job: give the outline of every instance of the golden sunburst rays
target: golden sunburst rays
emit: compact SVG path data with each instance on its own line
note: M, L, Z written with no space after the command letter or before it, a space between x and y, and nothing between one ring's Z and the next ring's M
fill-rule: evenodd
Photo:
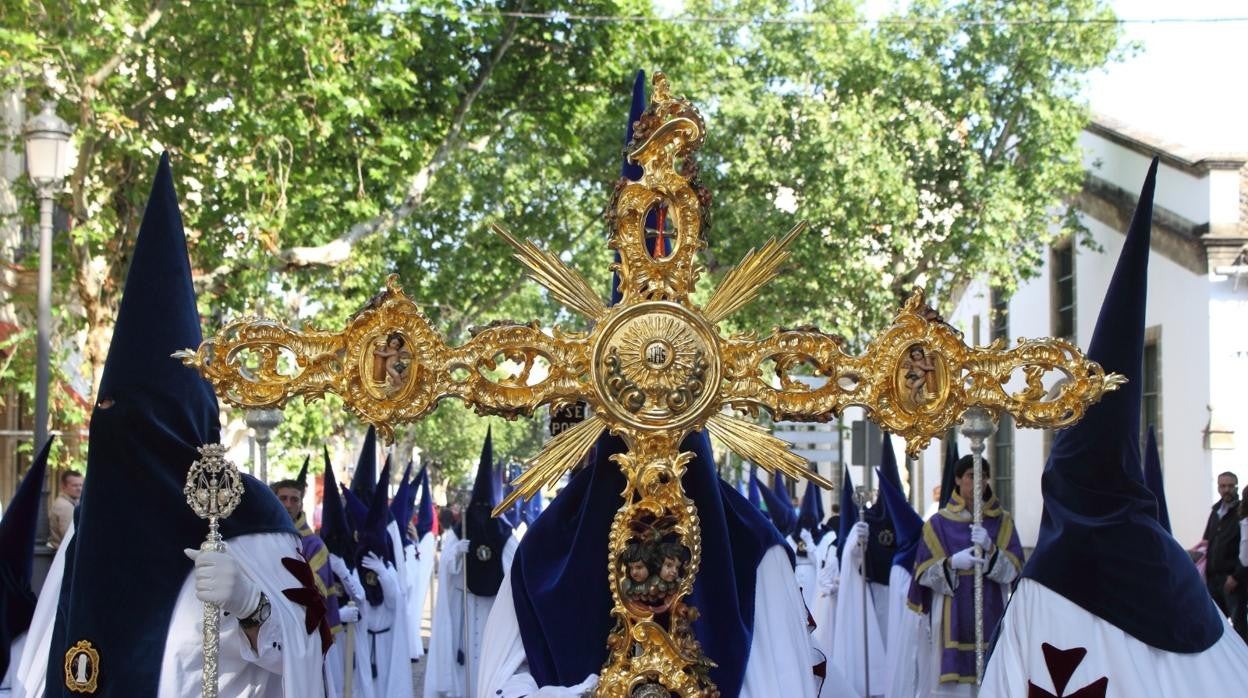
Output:
M543 448L526 466L525 471L511 483L516 488L493 510L493 516L499 516L521 498L527 501L540 489L555 482L566 472L572 469L588 452L607 425L601 417L595 415L564 431L547 443Z
M669 316L657 316L639 320L622 332L620 338L621 371L626 378L635 383L654 389L670 390L681 386L686 382L698 356L698 338L689 326ZM661 361L648 360L647 353L657 349L662 353Z
M786 235L779 239L771 238L758 250L751 249L737 266L730 270L709 301L702 310L708 322L716 324L749 303L765 285L777 275L780 267L789 257L788 245L808 226L804 221L794 226Z
M767 429L757 424L722 413L716 413L709 418L706 424L706 430L743 458L759 465L769 472L780 472L794 479L805 478L826 489L833 489L833 483L809 468L806 460L791 451L792 445L770 434Z
M566 306L577 311L592 321L599 321L607 312L607 307L601 297L592 290L587 282L581 275L564 264L556 255L542 250L530 241L518 239L500 225L492 223L491 228L516 250L514 257L528 269L531 278L549 290L556 299Z

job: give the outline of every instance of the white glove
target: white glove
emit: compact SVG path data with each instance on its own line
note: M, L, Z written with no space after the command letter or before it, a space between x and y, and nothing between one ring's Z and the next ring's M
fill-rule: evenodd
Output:
M953 568L957 570L970 570L975 565L984 565L984 559L980 557L975 556L973 548L966 548L954 554L950 559L950 563Z
M359 621L360 617L360 612L358 607L351 605L346 606L340 606L339 611L340 621L344 623L354 623Z
M802 529L799 534L799 537L804 544L808 555L813 558L816 548L813 537L808 529Z
M197 598L202 602L215 604L225 611L239 618L243 618L255 612L260 604L261 591L242 571L235 560L227 552L206 552L188 548L183 551L194 563L194 572Z
M540 687L536 692L528 694L530 698L579 698L592 695L597 686L599 678L597 674L591 674L581 683L571 687L551 686Z
M869 524L863 521L854 524L847 538L854 540L854 544L848 551L851 556L851 561L855 564L861 560L868 542L869 536Z
M970 529L970 534L972 542L979 545L983 551L985 555L991 555L995 548L994 543L988 532L982 526L972 525Z
M388 607L398 600L399 590L397 580L397 574L394 569L373 553L369 553L361 560L361 565L376 574L382 589L383 596Z
M329 557L331 571L340 579L344 580L350 576L349 571L345 562L341 557L331 553Z
M471 546L470 541L466 539L455 542L457 543L451 548L455 557L460 558L464 557L468 552Z

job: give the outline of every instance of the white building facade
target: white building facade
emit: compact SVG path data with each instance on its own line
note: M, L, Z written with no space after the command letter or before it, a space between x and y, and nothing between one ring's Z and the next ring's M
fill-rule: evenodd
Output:
M1146 325L1143 420L1156 428L1165 480L1170 517L1176 538L1188 548L1200 540L1210 507L1216 498L1216 475L1226 470L1238 474L1241 487L1248 482L1248 246L1248 155L1195 155L1151 140L1109 120L1095 119L1081 135L1087 179L1076 205L1095 245L1063 241L1052 247L1038 276L1024 283L1008 299L981 282L971 283L957 299L948 321L963 331L968 342L986 344L998 336L1011 344L1021 337L1059 336L1087 348L1150 159L1160 157L1155 197ZM1034 546L1042 513L1041 476L1052 433L1011 427L1007 420L984 454L994 464L993 482L1014 514L1024 547ZM918 487L928 491L940 481L941 451L936 445L925 453ZM960 453L969 453L963 438Z

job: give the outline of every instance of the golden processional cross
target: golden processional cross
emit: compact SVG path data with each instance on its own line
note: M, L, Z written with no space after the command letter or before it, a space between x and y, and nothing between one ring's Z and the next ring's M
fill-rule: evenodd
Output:
M609 535L610 584L617 624L608 639L609 659L601 674L598 696L715 696L711 667L691 629L697 612L683 600L691 593L700 562L700 524L696 508L682 490L682 475L693 455L678 451L683 436L703 428L741 456L767 470L832 486L765 428L730 411L768 411L778 420L828 422L850 405L862 406L881 427L906 439L911 458L973 406L1011 413L1021 427L1067 426L1120 381L1062 340L1020 341L1016 347L972 348L928 309L918 291L907 301L891 325L860 357L847 354L841 339L810 328L776 330L770 337L722 336L716 325L748 304L788 259L788 247L804 224L748 253L701 308L691 300L710 196L697 180L693 156L704 140L704 119L688 101L671 95L666 77L659 73L649 109L636 125L628 157L644 169L642 179L618 187L608 212L610 247L618 251L621 302L609 308L581 276L554 255L495 226L533 278L556 300L590 320L591 329L579 333L502 320L473 330L469 342L449 347L394 279L338 332L295 330L267 320L236 320L196 349L178 353L185 363L199 369L226 402L245 408L280 407L296 394L312 400L330 392L341 396L346 407L391 440L394 426L423 418L446 397L458 397L482 415L527 416L540 406L587 402L593 415L552 439L514 482L516 489L495 513L553 483L582 459L605 430L622 437L629 450L614 459L629 481ZM673 225L671 251L658 257L646 249L646 213L662 205ZM812 389L791 375L804 364L828 380ZM1047 394L1042 379L1053 371L1066 379L1054 396ZM508 359L523 365L520 372L500 379L494 369ZM544 378L530 373L539 358L550 368ZM1005 389L1015 373L1026 385L1016 393ZM763 364L771 360L777 375L764 377Z

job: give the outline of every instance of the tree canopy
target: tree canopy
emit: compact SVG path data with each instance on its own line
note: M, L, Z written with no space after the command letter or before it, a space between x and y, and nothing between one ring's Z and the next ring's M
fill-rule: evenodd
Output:
M882 327L904 292L922 286L938 304L977 274L1006 289L1035 272L1052 238L1079 232L1066 204L1083 182L1077 137L1087 118L1080 93L1085 75L1114 56L1120 34L1102 0L918 0L889 22L865 23L856 2L689 1L678 16L659 20L647 0L595 0L568 7L552 0L440 0L382 4L334 0L281 0L273 3L119 0L58 3L0 0L0 80L32 106L49 97L74 128L80 159L60 203L73 219L70 233L56 242L56 292L69 308L56 341L80 346L86 372L96 383L157 154L171 150L207 332L244 313L337 328L393 274L452 342L462 341L471 326L502 318L575 323L528 281L486 224L495 220L561 255L606 293L608 260L601 214L618 173L631 79L635 68L664 69L676 90L702 107L710 131L698 161L714 199L703 288L711 287L750 248L806 218L813 227L796 242L789 270L737 319L740 331L812 322L857 342ZM462 478L475 459L486 424L461 408L446 410L399 436L435 455L450 478ZM331 404L293 405L274 442L295 450L343 429L349 418ZM501 450L521 456L541 438L537 422L495 430Z

